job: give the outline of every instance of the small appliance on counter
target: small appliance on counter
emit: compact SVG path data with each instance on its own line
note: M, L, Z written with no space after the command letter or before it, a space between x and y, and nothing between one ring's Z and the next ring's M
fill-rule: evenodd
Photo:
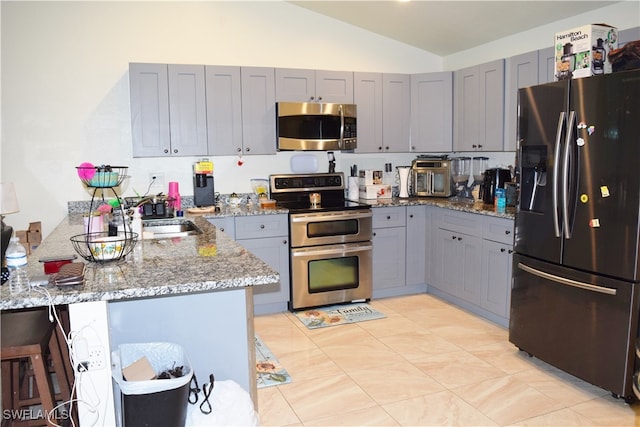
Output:
M511 172L509 169L497 168L490 168L485 171L484 176L484 181L481 187L481 195L482 199L485 204L494 204L495 190L498 188L505 188L505 184L512 181Z
M193 171L194 203L195 207L214 206L215 204L215 196L213 170L213 162L205 160L194 163Z
M454 187L451 170L451 163L447 155L421 155L412 161L411 169L410 192L412 196L421 197L449 197L453 195Z

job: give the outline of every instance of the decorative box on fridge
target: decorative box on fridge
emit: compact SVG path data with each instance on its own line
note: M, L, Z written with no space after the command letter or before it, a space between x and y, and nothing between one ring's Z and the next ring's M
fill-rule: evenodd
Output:
M557 33L554 38L555 54L555 79L560 80L585 77L602 74L612 73L612 67L608 52L618 47L618 33L617 28L604 24L591 24Z

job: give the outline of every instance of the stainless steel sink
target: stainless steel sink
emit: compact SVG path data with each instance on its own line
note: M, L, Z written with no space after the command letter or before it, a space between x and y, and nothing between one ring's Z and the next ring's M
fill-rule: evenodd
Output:
M202 234L202 230L189 220L163 219L143 220L143 239L156 239L180 237Z

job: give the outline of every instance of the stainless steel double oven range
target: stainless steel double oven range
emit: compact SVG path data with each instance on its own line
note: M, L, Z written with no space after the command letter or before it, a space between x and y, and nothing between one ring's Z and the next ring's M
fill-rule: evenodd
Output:
M347 302L369 300L372 296L372 213L369 205L344 199L345 181L343 173L314 173L310 174L286 174L270 176L270 195L279 207L289 209L290 273L290 294L289 309L293 311L305 308ZM319 194L319 204L313 207L310 199L317 200Z

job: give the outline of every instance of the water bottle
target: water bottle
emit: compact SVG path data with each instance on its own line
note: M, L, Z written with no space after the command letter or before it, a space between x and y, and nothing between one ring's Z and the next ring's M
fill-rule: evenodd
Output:
M15 294L23 291L29 288L29 280L27 272L27 255L26 250L17 237L12 237L6 251L6 261L10 274L9 281L11 294Z

